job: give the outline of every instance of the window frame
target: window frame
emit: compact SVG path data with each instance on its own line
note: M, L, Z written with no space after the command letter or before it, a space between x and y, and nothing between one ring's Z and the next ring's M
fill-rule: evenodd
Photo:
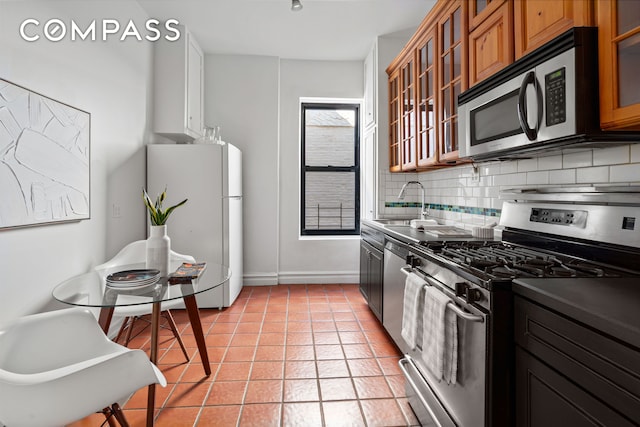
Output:
M360 187L360 169L361 103L354 101L325 102L315 101L301 101L300 106L300 236L352 236L360 234L360 206L361 200ZM353 173L355 178L354 195L354 229L306 229L306 172L336 172ZM353 110L355 115L354 132L354 164L350 166L307 166L306 161L306 110Z

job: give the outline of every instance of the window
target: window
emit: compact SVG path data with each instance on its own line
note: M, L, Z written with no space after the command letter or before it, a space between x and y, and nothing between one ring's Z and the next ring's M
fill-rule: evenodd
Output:
M360 232L359 133L359 104L349 103L301 103L301 157L301 235L354 235Z

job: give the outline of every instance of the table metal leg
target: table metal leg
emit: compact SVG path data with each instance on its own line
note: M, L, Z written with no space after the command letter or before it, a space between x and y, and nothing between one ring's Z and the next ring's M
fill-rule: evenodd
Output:
M157 365L158 353L158 335L160 315L161 308L160 303L154 303L152 308L151 321L151 337L150 360L154 365ZM147 418L147 427L151 427L154 425L155 403L155 383L151 383L148 388Z
M205 373L207 376L211 374L211 368L209 362L207 348L203 332L195 295L191 295L189 296L183 296L183 298L185 305L194 334Z

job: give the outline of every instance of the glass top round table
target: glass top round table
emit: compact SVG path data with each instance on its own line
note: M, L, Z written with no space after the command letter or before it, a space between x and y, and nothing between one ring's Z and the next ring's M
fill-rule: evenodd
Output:
M207 262L205 269L197 279L189 283L175 284L169 284L166 277L162 277L156 282L148 285L138 286L125 286L111 287L106 284L106 275L120 271L145 269L144 263L137 264L121 265L106 271L93 271L75 276L66 280L55 287L52 294L55 299L66 304L87 307L118 307L157 303L180 299L211 290L225 283L232 276L229 267L220 264ZM180 267L181 262L170 264L170 272Z
M153 364L157 363L158 353L158 333L160 312L162 303L174 300L183 300L194 335L205 374L209 376L211 372L207 349L196 300L196 294L208 291L220 286L230 278L231 272L229 267L215 263L206 262L206 268L197 278L187 283L171 284L167 277L162 277L156 282L144 286L140 285L124 287L107 286L107 275L117 272L145 269L144 263L137 264L119 265L107 270L96 270L70 278L56 286L52 293L54 298L63 303L76 306L101 308L98 321L104 332L108 333L109 328L114 311L119 307L134 306L146 304L151 305L151 336L150 359ZM147 397L147 426L152 427L154 423L155 391L155 383L149 385ZM174 271L183 263L179 262L171 262L169 271Z

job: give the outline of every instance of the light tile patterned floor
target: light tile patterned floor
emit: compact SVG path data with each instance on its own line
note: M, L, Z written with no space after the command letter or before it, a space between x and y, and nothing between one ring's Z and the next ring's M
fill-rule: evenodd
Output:
M397 364L400 354L367 306L356 285L280 285L265 287L245 287L233 306L224 310L202 309L201 314L213 374L205 377L186 313L181 310L172 311L192 360L187 362L169 330L161 330L161 349L158 365L170 383L166 388L156 387L156 426L396 426L419 425L405 398L404 380ZM145 425L147 388L137 391L124 407L125 414L132 427ZM149 328L145 321L137 321L135 327L141 331L130 343L130 347L149 349ZM98 426L104 423L104 416L94 415L76 423L72 427Z

